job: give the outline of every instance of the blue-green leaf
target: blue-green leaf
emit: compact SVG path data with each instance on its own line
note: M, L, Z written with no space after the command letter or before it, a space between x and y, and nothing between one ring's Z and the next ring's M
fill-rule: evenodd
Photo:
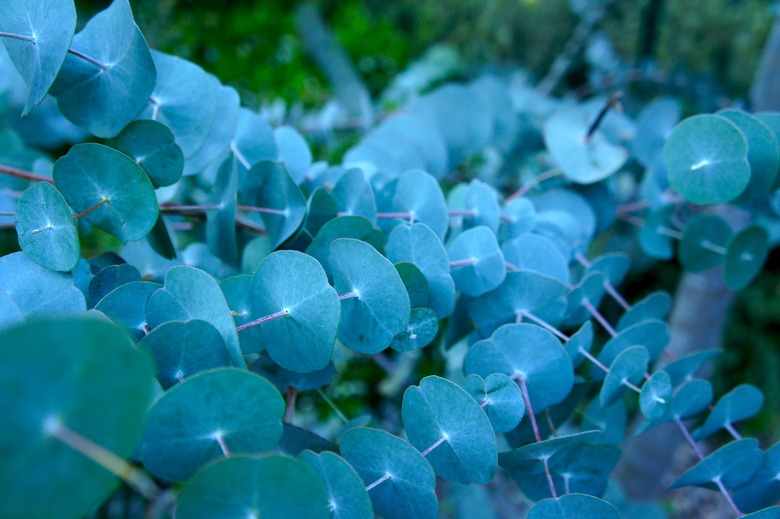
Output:
M616 328L617 331L620 332L634 325L646 320L663 320L666 316L671 308L672 300L671 296L665 291L657 291L650 294L640 301L633 304L630 310L626 311L621 317Z
M31 260L22 252L17 252L0 257L0 290L10 297L18 308L26 318L62 315L70 315L83 313L86 309L86 303L83 293L73 285L73 278L71 274L52 271L41 266Z
M114 0L108 8L94 16L78 34L73 37L71 49L52 88L52 93L57 98L60 111L71 121L99 137L108 138L116 136L145 106L155 86L157 75L150 51L141 32L134 22L129 0Z
M121 327L136 340L140 340L149 330L147 315L147 305L153 294L162 286L151 282L136 281L119 286L107 294L95 305L95 309L101 312Z
M589 519L597 517L601 519L619 519L623 517L614 506L605 501L589 495L581 494L568 494L558 498L552 499L546 499L537 503L529 512L528 519Z
M491 338L475 343L468 352L464 361L464 370L466 374L477 374L484 378L494 373L502 373L513 378L523 377L527 385L529 396L534 413L539 413L549 406L561 402L572 388L574 377L571 360L560 342L549 332L537 326L528 324L509 324L498 329Z
M487 415L493 428L496 433L503 433L514 429L520 422L525 413L525 405L520 388L512 379L503 374L495 373L485 379L473 374L468 376L463 384L464 390L471 395Z
M476 297L496 288L504 281L506 274L506 265L495 235L490 229L484 226L479 226L465 231L458 235L449 247L449 255L452 269L451 274L457 288L462 292L472 297Z
M412 308L409 319L409 322L405 329L394 337L390 347L397 351L410 351L422 348L431 343L437 335L439 328L439 323L436 314L431 310L427 308Z
M740 290L748 285L760 272L768 255L769 235L763 228L756 226L748 226L737 233L728 241L724 265L724 278L727 286L733 290Z
M128 155L145 171L155 188L169 186L177 182L182 177L183 163L183 154L176 142L173 134L169 128L160 122L151 120L136 120L127 125L117 137L106 142L107 145Z
M285 369L306 373L324 368L330 362L340 318L341 305L336 292L328 283L326 273L314 258L295 251L278 251L265 258L258 267L253 276L251 290L253 317L257 319L282 312L282 316L258 325L264 346L273 360Z
M374 226L376 223L376 216L377 212L376 201L373 190L370 184L366 179L362 170L354 168L346 171L341 177L333 189L332 194L338 208L339 214L346 215L354 215L366 217Z
M339 340L354 351L365 354L376 354L388 347L396 335L403 332L408 324L411 309L407 292L393 264L366 242L346 238L333 241L330 246L330 260L335 287L341 298L341 316L338 333ZM342 297L347 294L353 294L353 297Z
M625 394L631 388L628 384L635 386L642 380L647 368L649 357L648 351L644 346L636 345L623 350L615 359L611 364L603 382L600 394L600 401L602 406L606 407L612 404Z
M723 219L716 215L698 214L693 217L687 222L679 248L679 260L686 271L697 273L702 272L721 264L724 260L727 244L732 234L730 227Z
M3 0L0 4L0 32L18 36L2 38L9 56L24 80L30 88L22 115L26 115L43 100L56 77L67 55L76 27L77 16L74 1L52 0Z
M407 221L412 224L416 222L423 223L430 227L442 241L449 227L449 221L446 203L441 188L435 178L425 171L419 170L410 170L400 176L395 186L392 199L388 205L378 203L380 212L407 213L411 216ZM391 220L397 224L401 220Z
M176 506L175 515L178 519L250 518L277 519L329 519L327 492L321 480L313 470L301 461L275 455L260 458L244 456L238 456L218 461L209 465L196 473L180 495Z
M71 271L78 261L80 254L78 235L72 219L70 210L61 194L48 182L40 182L25 190L17 204L15 214L15 223L19 245L28 257L40 265L51 270L64 272Z
M438 514L438 500L434 491L436 483L434 472L429 463L416 449L403 440L384 431L359 427L347 431L341 437L341 453L360 476L367 488L376 513L387 519L435 519Z
M404 393L402 411L404 426L411 443L424 454L438 475L446 479L462 483L476 482L485 485L493 479L497 466L497 451L494 433L488 418L471 396L455 384L441 377L430 376L422 379L419 386L410 386Z
M722 203L732 201L745 190L750 181L751 173L748 161L748 142L738 128L726 118L715 115L704 114L687 118L675 127L663 148L663 160L668 170L668 178L671 185L684 199L696 204Z
M382 232L374 227L366 218L359 216L342 216L327 222L320 228L311 244L307 247L305 252L318 260L328 275L332 276L329 260L330 246L333 241L340 238L349 238L364 241L372 245L381 253L384 248L384 236Z
M332 452L323 452L319 454L307 450L300 454L299 459L311 467L321 478L327 489L329 506L332 519L372 519L374 515L373 508L369 497L360 478L353 468L342 458Z
M39 519L55 516L68 519L83 518L116 488L117 477L86 455L100 447L121 458L130 457L141 435L141 422L150 400L153 381L151 367L145 355L137 350L125 334L114 325L94 319L71 319L65 320L41 320L0 331L0 353L3 359L0 377L0 413L14 419L6 421L0 432L0 453L4 460L0 467L0 516ZM79 446L60 440L64 437L83 443Z
M693 467L689 469L670 485L670 489L690 485L704 486L715 489L718 480L728 489L733 489L750 479L761 463L764 453L758 448L758 441L752 437L731 442L720 448L703 459Z
M673 389L670 376L666 371L660 370L653 374L649 380L643 385L640 395L639 403L642 413L647 420L651 422L661 419L668 412L672 399Z
M134 266L127 264L121 264L119 265L111 265L100 270L95 275L90 281L88 291L88 307L91 308L98 304L102 298L115 289L128 283L141 281L141 277L140 273Z
M284 412L284 403L278 391L269 382L255 374L233 368L221 368L196 375L170 388L149 410L146 417L141 448L141 458L146 468L158 477L185 482L202 466L212 460L237 454L262 453L274 448L282 434L281 418Z
M748 384L741 384L719 399L702 426L693 433L693 437L697 440L704 440L722 428L751 417L759 412L763 404L764 398L763 393L755 386Z
M166 389L197 373L214 368L230 366L230 361L223 338L211 324L201 320L173 321L159 326L143 337L139 344L140 348L150 352L156 367L156 376L162 387Z
M54 164L54 183L73 209L79 214L87 212L82 217L90 223L115 236L124 243L141 239L149 233L155 224L158 216L158 203L152 184L143 169L125 154L103 145L92 143L86 143L75 146Z

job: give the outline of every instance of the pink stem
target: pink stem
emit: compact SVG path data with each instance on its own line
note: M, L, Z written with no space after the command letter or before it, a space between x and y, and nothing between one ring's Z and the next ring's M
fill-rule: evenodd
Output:
M263 323L289 315L289 309L285 309L278 312L265 316L253 321L241 325L236 328L237 332L259 325Z
M618 334L615 330L597 309L587 299L583 299L582 304L601 325L612 337L616 337Z

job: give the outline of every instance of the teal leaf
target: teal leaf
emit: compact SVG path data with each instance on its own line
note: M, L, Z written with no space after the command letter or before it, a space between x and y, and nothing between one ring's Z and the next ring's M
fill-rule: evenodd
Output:
M750 167L750 176L749 183L740 197L744 200L748 200L766 195L772 190L777 180L778 170L780 166L780 150L778 146L778 141L769 127L753 116L741 110L725 109L717 112L718 115L727 119L731 122L740 130L747 141L748 151L747 159Z
M539 413L551 405L561 402L569 393L572 387L574 378L572 363L570 358L561 344L551 333L537 326L528 324L509 324L498 329L491 338L476 343L469 350L464 361L464 370L467 375L476 374L484 378L494 373L502 373L515 379L521 377L525 379L531 403L534 413Z
M477 297L496 288L504 281L506 274L506 265L495 235L490 229L484 226L479 226L465 231L458 235L450 246L448 251L452 268L451 275L457 288L463 293L472 297Z
M136 340L140 340L148 331L149 327L147 320L147 304L153 293L160 289L160 284L149 282L138 281L121 285L107 294L96 304L95 309L103 313L116 324L124 328L127 333Z
M330 263L333 274L335 288L340 295L351 294L356 296L341 298L341 318L339 323L338 336L341 342L354 351L365 354L372 354L380 352L389 346L395 336L404 331L408 325L411 308L407 292L393 264L368 243L358 240L345 238L333 241L330 246Z
M568 307L566 313L568 316L566 323L573 326L579 325L592 317L592 312L584 305L588 301L594 308L598 308L605 293L604 275L599 272L592 272L586 276L575 286L570 291L567 296Z
M165 259L172 260L176 259L178 254L177 248L173 241L172 236L162 212L160 212L152 229L146 238L149 245L154 253Z
M616 172L626 161L628 154L626 150L609 142L602 131L596 130L590 138L586 138L589 127L593 121L590 111L578 106L562 108L544 122L543 133L546 146L555 161L568 179L579 184L588 184L600 181Z
M169 269L165 275L164 286L151 297L148 303L148 317L150 329L168 321L200 319L206 321L217 329L224 340L231 362L234 366L245 367L234 322L224 295L215 279L203 271L189 266L180 266Z
M181 493L176 504L175 515L178 519L249 518L278 519L329 519L327 492L321 480L311 468L302 462L294 459L274 455L261 458L242 456L221 460L211 464L196 473Z
M18 305L15 302L5 291L0 290L0 328L6 328L17 323L20 323L24 322L24 316Z
M750 181L751 173L748 161L748 142L738 128L726 118L715 115L704 114L687 118L674 128L663 149L663 160L668 170L668 179L675 191L688 201L697 204L722 203L731 201L740 195L746 188Z
M216 84L215 99L215 115L209 133L202 147L185 162L183 172L185 176L203 172L203 178L211 178L206 174L212 170L208 166L218 166L228 156L232 154L238 158L238 150L229 149L237 127L240 109L240 100L238 92L232 87L223 86L216 77L209 75L209 80Z
M769 235L763 228L756 226L748 226L732 236L726 246L726 254L724 264L724 278L727 286L733 290L740 290L748 285L760 272L768 255L769 245Z
M673 417L679 419L687 419L696 416L709 406L712 401L712 386L709 381L700 379L693 379L686 382L677 390L672 399L671 410Z
M726 246L733 233L729 226L722 218L715 215L700 214L693 217L687 222L679 248L679 259L684 269L689 272L697 273L705 271L722 263L725 258Z
M680 102L676 98L662 97L646 105L639 114L637 118L637 127L635 137L631 144L631 152L645 168L655 168L661 161L663 147L670 133L679 120L681 112Z
M750 479L734 491L733 497L740 510L744 512L752 512L765 507L769 507L780 499L780 480L776 477L780 470L780 443L777 443L764 452L762 463ZM776 512L780 512L780 507L775 507Z
M230 262L236 259L238 252L236 241L236 217L238 178L238 165L234 156L228 156L218 170L208 205L215 206L219 209L207 211L206 232L206 239L209 251L222 260Z
M649 354L645 346L635 345L622 351L609 366L609 370L605 377L600 393L600 401L603 407L607 407L614 403L632 388L627 384L636 386L643 378L648 366Z
M285 369L306 373L324 368L331 359L340 318L341 305L336 292L328 283L326 273L314 258L295 251L278 251L265 258L258 267L252 278L251 295L253 317L257 319L282 312L283 316L258 325L264 346L273 360ZM295 272L295 276L290 276L290 272Z
M41 266L31 260L22 252L17 252L0 257L0 290L10 297L21 312L26 318L80 314L86 310L86 302L84 296L80 290L74 286L72 274L52 271Z
M376 201L373 190L370 184L366 179L362 170L354 168L346 171L337 182L332 192L333 199L335 200L340 215L352 215L363 216L375 226L377 210Z
M612 405L606 408L602 406L599 400L594 398L586 409L581 428L586 429L595 428L603 433L597 440L601 443L609 443L617 446L621 445L625 437L627 422L628 421L626 407L622 401L618 401Z
M292 456L296 456L306 450L310 450L317 453L327 451L338 452L338 447L333 443L306 429L283 422L283 433L278 446L279 452Z
M170 388L149 410L145 420L140 456L145 468L158 477L178 481L186 481L202 466L212 460L237 454L263 453L274 448L282 434L281 420L285 407L281 395L269 382L255 374L233 368L221 368L198 374Z
M613 505L601 499L586 494L568 494L558 498L552 499L546 499L537 503L529 512L528 519L588 519L597 517L601 519L619 519L623 517Z
M269 161L259 161L247 172L246 180L242 189L242 197L252 206L271 210L274 212L260 212L262 220L275 248L291 236L302 225L306 211L306 200L284 166L278 163Z
M293 181L296 185L302 183L312 163L312 155L307 142L292 126L281 126L273 130L273 134L276 144L278 152L277 160L285 165L285 167Z
M738 487L749 479L762 463L763 453L758 447L758 441L753 438L746 438L729 443L710 454L686 471L670 485L671 489L690 485L705 486L716 490L718 480L728 489L733 489Z
M93 319L40 320L0 331L0 350L3 360L0 378L0 412L11 418L0 431L0 452L4 460L0 467L0 516L42 519L55 515L65 519L77 519L87 516L95 505L108 497L118 484L117 477L85 455L89 447L75 448L59 439L58 433L68 432L103 448L121 458L131 457L141 434L141 422L149 404L153 382L151 366L146 356L135 348L124 332L112 324Z
M587 273L594 272L600 272L609 283L616 287L624 280L629 271L630 265L630 259L626 253L606 253L593 260L587 269Z
M204 144L209 135L216 112L216 100L218 83L211 81L203 69L189 61L154 50L152 56L157 72L157 79L153 92L145 97L145 106L138 116L139 119L151 119L165 124L173 133L186 161L194 156Z
M71 52L67 56L51 92L57 99L60 111L71 121L99 137L110 138L115 136L136 117L146 104L157 80L155 65L143 35L134 22L132 11L128 0L114 0L108 8L94 16L79 33L74 36L71 45Z
M656 320L646 320L627 328L611 339L607 342L598 356L599 360L606 365L610 365L621 352L630 347L636 345L643 345L649 352L651 361L659 357L669 342L670 338L667 324L665 322Z
M244 107L240 107L234 136L230 144L231 149L243 167L247 170L261 160L277 160L278 152L272 129L262 116Z
M318 454L307 450L300 454L299 459L313 469L321 478L327 489L329 506L332 519L372 519L374 515L373 508L369 497L360 478L353 468L342 458L332 452L325 452Z
M89 283L88 294L88 307L93 308L106 295L115 289L128 283L141 281L141 277L140 273L134 266L127 264L121 264L119 265L111 265L98 271Z
M697 440L704 440L722 428L727 427L736 422L750 418L759 412L763 404L764 398L763 393L755 386L748 384L741 384L720 398L701 427L693 432L693 437Z
M468 185L465 196L465 202L464 211L473 211L473 216L466 216L463 220L463 228L466 229L483 225L491 229L494 233L498 232L501 211L499 205L497 192L487 184L478 179L474 179Z
M421 380L419 386L410 386L403 394L402 416L405 429L411 443L420 450L440 477L457 482L487 484L494 478L497 466L497 450L494 432L486 415L472 397L457 385L442 377L430 376Z
M388 206L378 203L380 212L408 213L411 217L407 220L411 225L417 222L426 224L443 241L449 226L449 221L445 199L438 181L427 172L420 170L411 170L399 176L392 198ZM400 220L392 220L391 221L399 224Z
M676 386L684 381L692 379L694 374L703 366L712 359L722 352L719 350L704 350L678 359L662 368L667 372L670 376L672 386Z
M639 402L641 411L645 418L650 422L658 420L664 417L667 413L672 400L673 389L670 376L666 371L660 370L653 374L649 380L643 385L640 395Z
M15 223L19 245L28 257L40 265L51 270L66 272L73 270L80 256L80 246L77 232L72 219L70 210L61 194L48 182L39 182L26 190L19 199L15 213Z
M531 201L524 197L519 197L510 201L503 207L501 217L501 230L499 234L503 241L513 239L528 233L533 230L536 224L536 212L535 207Z
M422 273L419 268L412 263L406 262L395 263L395 267L405 287L409 297L411 308L423 308L428 306L429 295L428 282L426 278Z
M503 433L514 429L520 422L525 413L525 405L520 388L512 379L503 374L495 373L485 379L473 374L468 376L463 384L463 389L473 397L487 415L493 428L496 433Z
M617 331L620 332L634 325L646 320L663 320L667 315L671 308L672 300L671 296L665 291L657 291L650 294L643 299L633 304L630 310L626 311L621 317L616 328Z
M753 513L748 514L741 516L745 519L780 519L780 506L771 506L763 510L760 510Z
M566 286L570 283L569 260L563 255L558 247L547 237L536 234L525 234L514 239L501 243L501 249L507 263L521 270L530 270L557 279Z
M301 373L287 370L281 367L277 364L268 356L267 352L261 352L256 360L250 366L251 371L258 374L274 384L281 393L286 394L290 388L294 387L298 391L309 391L330 385L337 372L333 362L329 362L323 369L307 373Z
M55 80L66 57L76 28L77 16L74 1L50 0L3 0L0 4L0 32L17 35L16 38L2 38L10 57L19 73L30 88L23 112L24 117L43 100Z
M431 343L435 338L439 329L439 322L435 313L431 310L427 308L412 308L409 319L409 322L405 329L394 337L390 347L397 351L410 351L419 349L424 347Z
M498 288L473 299L469 306L469 315L484 337L488 336L501 325L519 321L524 313L531 314L552 324L563 317L563 312L550 312L551 306L562 309L565 305L555 305L555 301L562 297L566 291L566 287L556 279L531 271L520 270L507 273L506 278Z
M675 233L675 229L671 223L671 218L676 208L674 204L670 204L650 212L645 219L644 225L640 227L638 236L639 240L639 244L643 252L653 258L666 260L671 259L674 255L673 238L669 235Z
M567 352L571 358L575 369L584 362L585 358L581 351L589 352L593 344L594 333L592 321L588 320L575 333L571 335L564 345Z
M211 324L200 320L190 321L172 321L159 326L143 337L139 343L139 348L149 352L155 364L157 378L164 390L193 375L213 368L226 367L231 364L223 338Z
M228 304L236 326L244 325L252 320L251 311L251 275L243 274L237 276L233 276L225 279L220 282L220 287ZM258 334L259 330L256 326L242 331L239 335L241 346L241 351L245 354L258 352L262 350L262 341Z
M329 277L333 277L329 260L331 242L340 238L349 238L364 241L372 245L381 253L384 248L384 234L374 227L366 218L359 216L343 216L334 219L324 224L316 235L313 241L306 249L306 254L316 258L325 270Z
M155 188L169 186L175 183L181 178L183 169L183 153L176 143L174 136L170 129L160 122L151 120L136 120L127 125L117 137L106 142L106 145L124 153L130 157L145 171Z
M451 314L454 308L455 300L455 288L450 272L449 259L446 251L440 239L427 225L418 223L410 226L404 225L396 226L389 235L387 241L387 257L395 263L408 262L416 266L428 281L429 299L428 305L440 319Z
M438 515L438 500L434 491L436 483L434 472L429 463L416 449L402 439L380 430L359 427L348 430L341 437L341 454L352 466L367 486L376 513L387 519L435 519Z
M77 214L89 211L82 217L90 223L115 236L124 243L141 239L149 233L155 224L158 216L157 199L152 185L146 173L129 156L103 145L93 143L77 144L54 164L54 183Z

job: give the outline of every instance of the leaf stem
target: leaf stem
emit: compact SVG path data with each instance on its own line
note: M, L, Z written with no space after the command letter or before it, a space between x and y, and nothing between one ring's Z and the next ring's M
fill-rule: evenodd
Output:
M341 410L338 408L331 398L329 398L325 392L321 388L317 388L317 392L335 413L344 424L348 423L348 420Z
M530 419L533 431L537 442L541 442L542 440L540 432L531 403L524 374L518 373L511 377L518 381L520 386L523 398L526 408L526 412ZM550 469L547 460L547 456L540 459L543 463L551 494L554 499L558 497Z
M231 457L231 452L226 444L224 440L224 434L221 430L216 432L212 435L213 439L217 442L225 458Z
M735 429L731 422L727 422L725 425L725 429L730 433L735 440L740 440L742 439L742 435Z
M282 310L268 315L236 327L236 331L240 332L246 329L259 325L263 323L283 317L289 315L289 309L284 309Z
M604 317L592 304L589 300L583 298L582 304L601 325L612 337L616 337L618 334L615 330Z
M674 421L678 426L689 445L690 445L700 460L704 458L704 456L698 445L693 438L685 425L679 417L675 417Z
M223 207L219 205L185 205L169 204L159 205L160 210L164 212L171 213L191 212L193 211L200 212L212 210L219 210Z
M700 241L700 246L713 252L721 255L725 255L727 253L727 249L723 247L713 243L707 240Z
M147 500L154 500L160 491L152 479L143 471L135 467L111 451L66 426L58 417L54 416L46 420L44 426L44 432L48 435L59 440L125 481L141 493Z
M565 334L552 325L548 323L542 319L526 311L517 312L521 317L529 319L537 324L555 335L561 339L565 341L569 341L570 337Z
M459 216L473 217L476 216L476 211L472 210L451 210L447 212L450 217Z
M93 211L104 204L108 202L109 200L108 198L104 198L101 201L89 208L84 211L73 216L72 219L75 220Z
M298 391L296 386L289 386L287 391L286 400L286 409L284 419L284 423L292 424L295 408Z
M35 181L40 181L47 182L53 184L53 179L40 175L34 173L9 166L5 165L0 165L0 173L19 178L26 180Z
M378 479L367 486L365 488L366 492L367 492L371 490L380 484L387 480L391 478L391 474L386 472L383 476Z
M343 294L339 294L338 297L340 300L352 298L358 298L359 294L355 291L354 290Z
M520 268L512 263L505 261L505 265L508 270L513 271L517 271L521 270Z
M549 179L564 175L561 169L551 169L535 177L521 186L515 193L506 198L505 203L507 204L515 199L523 196L534 187Z
M736 517L743 517L744 515L738 507L734 501L731 495L722 482L720 475L713 480L718 487L720 491L724 496L729 504L738 516Z
M260 207L247 206L242 206L240 205L235 208L242 211L247 211L265 213L272 214L287 215L288 211L285 209L280 209Z
M37 45L37 42L35 38L28 36L21 35L17 34L4 32L0 32L0 37L8 38L26 41Z
M606 291L625 311L629 311L632 307L622 296L615 288L609 280L605 278L603 285Z
M618 90L611 95L603 106L595 119L589 127L584 138L585 143L589 143L592 136L596 131L611 108L619 104L619 102L623 95L622 91Z
M449 438L446 434L442 434L442 435L437 441L422 452L421 453L422 456L426 456L435 449L443 443Z
M109 67L95 59L82 53L71 48L69 48L68 53L72 54L100 68L105 71L109 69Z
M451 267L449 268L456 268L466 266L470 266L476 264L476 260L474 258L470 258L468 259L458 260L450 262L449 266Z
M409 219L413 218L413 214L409 212L388 212L384 213L377 213L376 217L379 219Z

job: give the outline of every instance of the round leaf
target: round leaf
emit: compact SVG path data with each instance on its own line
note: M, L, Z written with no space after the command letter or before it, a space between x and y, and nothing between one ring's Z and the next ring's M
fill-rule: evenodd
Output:
M430 227L442 241L449 227L449 221L445 199L437 180L427 172L420 170L410 170L400 176L397 182L393 196L389 206L382 205L379 209L383 212L397 212L410 214L409 223L413 224L416 222L423 223Z
M199 320L168 322L154 329L140 341L139 347L151 353L156 366L157 378L163 388L166 389L199 372L214 368L230 366L230 360L223 338L212 324Z
M735 234L728 242L724 265L724 276L726 284L733 290L740 290L748 285L758 274L761 270L768 254L769 235L762 227L750 226Z
M78 34L73 37L71 49L52 88L52 92L57 98L60 111L71 121L99 137L108 138L116 136L145 107L157 79L155 66L144 36L134 22L129 0L115 0L108 8L94 16Z
M525 379L534 413L539 413L549 406L561 402L569 393L573 384L574 376L571 360L560 342L549 332L537 326L528 324L511 324L503 326L496 331L491 338L475 343L468 352L464 361L464 370L466 374L476 374L484 378L494 373L502 373L513 378L521 377Z
M742 384L720 398L710 413L702 427L695 431L693 437L698 440L704 440L722 428L751 417L759 412L763 404L764 398L763 393L753 385Z
M549 238L535 234L526 234L502 243L501 249L507 263L521 270L530 270L557 279L566 286L570 283L570 276L568 264L568 260L552 242Z
M359 216L344 216L333 219L324 224L317 233L313 241L306 249L306 254L310 255L317 259L330 277L332 274L329 261L330 246L333 241L339 238L350 238L368 242L381 251L384 239L382 232L375 228L366 218Z
M390 346L393 349L397 351L410 351L422 348L426 346L432 342L438 333L439 325L438 319L435 313L431 310L427 308L413 308L410 313L409 322L405 330L395 336Z
M422 308L427 306L429 298L428 281L417 266L412 263L406 262L401 262L394 265L407 291L412 308Z
M671 296L666 292L662 291L657 291L650 294L640 301L633 304L630 310L626 311L621 317L616 328L619 332L634 325L646 320L663 320L666 316L671 308L672 300Z
M603 407L608 407L624 395L631 388L626 384L631 384L635 386L642 380L647 368L649 357L647 349L643 346L637 345L628 348L622 351L615 359L610 366L603 383L600 394L600 402Z
M417 450L402 439L380 430L359 427L348 430L341 437L341 451L343 456L357 472L365 485L371 487L368 491L376 513L387 519L435 519L438 515L438 501L434 491L436 483L435 476L430 464ZM385 479L374 486L381 478Z
M141 433L140 424L149 403L153 381L151 367L146 356L137 350L122 331L112 324L92 319L40 320L0 332L0 350L3 360L0 376L0 413L13 419L6 422L0 433L0 453L4 460L0 467L0 517L49 518L56 509L56 517L77 519L85 516L114 490L118 482L117 477L88 457L92 446L72 447L57 438L64 429L106 449L123 458L132 455Z
M713 483L720 481L728 489L733 489L739 486L750 478L761 463L764 454L758 447L758 441L752 437L731 442L720 448L703 459L693 467L689 469L670 485L670 489L688 485L707 486L712 489L717 488Z
M198 471L181 493L176 506L175 515L176 519L211 519L215 518L238 519L329 519L327 493L321 480L312 469L300 461L280 456L269 456L261 458L238 456L216 462Z
M747 200L768 194L772 189L777 179L778 169L780 165L780 151L776 137L766 125L746 112L739 110L728 109L719 111L717 115L726 118L740 130L748 142L748 154L747 158L750 166L750 178L749 183L742 195L743 199Z
M679 250L679 259L686 271L697 273L705 271L718 265L723 262L727 244L731 236L731 229L723 219L714 215L699 214L690 219L685 228Z
M495 432L500 433L508 432L518 426L525 412L525 405L520 388L512 379L505 375L497 373L489 376L484 380L477 375L469 375L463 383L463 389L473 397L486 413Z
M258 267L252 278L251 293L253 315L255 319L283 312L283 316L258 325L262 341L271 358L285 369L306 373L324 368L330 360L339 324L341 304L336 292L328 283L326 274L318 262L310 256L294 251L278 251L265 258ZM292 271L296 276L290 277Z
M275 448L282 434L281 418L284 412L284 404L280 394L269 382L255 374L233 368L221 368L196 375L169 389L149 410L146 417L141 448L141 458L146 468L158 477L179 481L187 481L198 468L217 458L234 454L261 453Z
M128 155L146 172L155 188L169 186L177 182L182 177L183 163L183 153L176 143L174 136L170 129L160 122L151 120L138 120L132 122L115 138L106 142L107 145Z
M362 170L354 168L345 172L336 184L332 192L332 196L336 203L340 214L362 216L368 219L372 224L376 224L376 216L377 212L376 201L373 190L370 184L366 179Z
M494 433L489 420L478 404L459 386L441 377L431 376L423 378L419 386L410 386L404 393L402 411L404 426L411 443L421 451L427 453L426 457L438 475L446 479L463 483L476 482L482 484L488 484L495 475L497 464L497 451Z
M484 226L479 226L465 231L458 235L449 247L449 255L452 269L451 274L457 288L462 292L472 297L477 297L497 287L503 282L506 275L506 265L495 235L490 229Z
M20 247L30 259L47 269L64 272L73 270L80 256L80 249L78 235L72 219L70 210L61 194L48 182L40 182L25 190L17 204L15 214L15 223Z
M122 264L118 265L111 265L98 271L89 283L88 294L88 306L91 308L98 304L102 298L115 289L128 283L141 281L141 276L139 271L131 265L127 264Z
M663 148L663 160L668 170L668 178L671 185L681 196L690 202L697 204L724 203L733 200L743 192L750 182L751 172L748 160L748 145L744 136L734 124L725 118L715 115L704 114L687 118L675 127Z
M647 420L651 422L661 419L668 411L671 402L673 391L671 379L666 371L661 370L653 374L649 380L643 386L640 395L639 403L642 413Z
M147 316L147 305L153 294L161 288L160 284L148 282L137 281L121 285L102 297L100 301L95 305L95 309L101 312L117 324L121 326L136 340L140 340L147 332L149 328Z
M558 498L552 499L546 499L535 504L529 513L528 519L588 519L596 517L603 519L622 519L622 516L614 506L607 502L590 495L580 494L568 494Z
M73 209L78 213L89 212L82 216L85 220L120 239L124 243L141 239L148 234L156 223L158 212L157 198L151 183L145 172L130 157L109 147L93 143L77 144L55 163L53 176L55 184Z
M327 488L329 508L333 519L373 519L374 515L371 501L360 478L352 467L342 458L332 452L324 452L317 454L311 451L305 451L300 454L299 459L311 467L320 477Z

